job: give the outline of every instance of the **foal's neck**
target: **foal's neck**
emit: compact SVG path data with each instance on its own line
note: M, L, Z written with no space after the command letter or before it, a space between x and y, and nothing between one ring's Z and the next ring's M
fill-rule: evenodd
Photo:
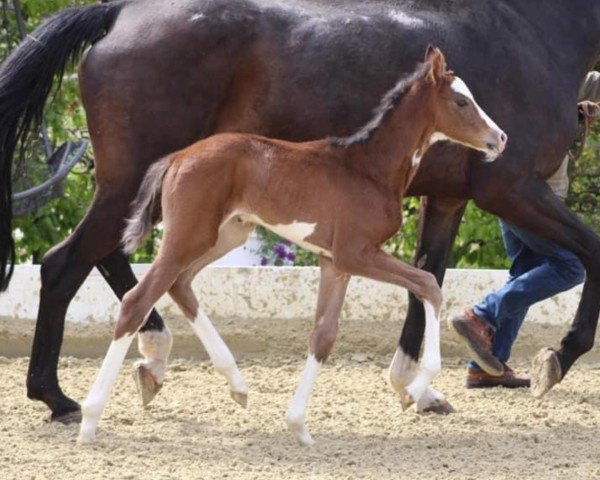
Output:
M408 175L414 160L420 160L429 146L431 137L435 129L434 121L433 104L430 97L434 91L426 85L414 86L405 95L374 132L370 139L361 143L351 145L346 148L346 161L350 167L371 177L377 181L397 191L402 192L406 186Z

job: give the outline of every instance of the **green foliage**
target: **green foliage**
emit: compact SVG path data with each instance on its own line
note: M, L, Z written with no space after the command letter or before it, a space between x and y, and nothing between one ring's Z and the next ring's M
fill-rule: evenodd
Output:
M594 129L590 134L583 155L576 161L571 163L569 167L569 175L571 182L569 194L566 200L567 204L575 211L579 214L583 221L593 229L596 233L600 234L600 122L597 122Z
M64 183L64 195L46 205L34 214L14 220L16 236L22 237L22 241L17 242L17 260L21 262L28 261L39 262L44 253L54 245L65 239L73 230L87 210L94 192L94 179L90 172L92 168L92 153L90 148L83 162L77 165ZM65 75L60 89L48 104L45 113L45 118L48 134L55 148L68 140L88 139L85 113L79 101L78 85L75 68L71 68ZM14 172L15 183L14 190L19 191L42 182L49 177L41 144L37 137L33 134L23 149L24 155ZM21 4L23 8L27 31L30 32L42 21L43 17L69 6L93 3L68 0L23 0ZM9 22L2 31L0 52L6 54L9 48L14 48L19 40L14 11L8 15Z

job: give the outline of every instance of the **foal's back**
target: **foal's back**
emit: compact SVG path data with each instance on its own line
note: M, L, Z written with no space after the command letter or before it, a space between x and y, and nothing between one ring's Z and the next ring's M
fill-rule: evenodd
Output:
M325 140L297 143L273 139L251 134L240 134L222 133L205 139L175 154L172 159L171 171L166 180L176 188L187 186L197 192L208 188L215 192L220 191L228 197L226 210L249 208L269 217L264 220L279 223L296 220L301 217L306 220L323 221L333 216L332 206L343 207L356 196L356 192L377 196L377 191L357 173L346 167L340 149L334 148ZM353 191L353 196L345 193Z

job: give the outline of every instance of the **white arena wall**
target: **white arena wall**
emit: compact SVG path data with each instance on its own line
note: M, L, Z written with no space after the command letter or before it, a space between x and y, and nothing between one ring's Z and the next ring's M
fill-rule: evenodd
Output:
M315 306L318 283L318 269L307 267L225 267L213 266L204 270L194 281L194 288L205 311L211 316L219 318L234 318L250 320L276 319L281 321L312 318ZM388 320L400 321L404 318L407 302L407 292L400 288L360 278L352 278L343 312L342 319L360 320L364 322ZM507 272L503 270L448 270L444 286L445 305L444 317L459 312L476 302L488 292L501 286L506 278ZM68 311L67 321L78 324L91 323L105 323L114 321L118 313L119 303L98 271L94 270L78 292ZM36 319L40 285L39 266L17 266L9 291L0 296L0 317L17 320ZM532 307L527 322L554 325L566 325L573 319L582 288L578 287ZM165 317L180 316L178 309L167 295L160 300L157 308ZM135 265L134 269L139 278L143 276L149 265Z

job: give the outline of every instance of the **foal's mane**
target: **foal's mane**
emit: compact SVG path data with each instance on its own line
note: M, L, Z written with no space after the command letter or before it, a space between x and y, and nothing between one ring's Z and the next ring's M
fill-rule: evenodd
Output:
M393 88L388 91L382 98L380 103L374 111L374 115L371 120L352 135L344 137L328 137L327 139L332 146L337 147L345 148L355 144L366 142L370 140L378 128L380 128L388 116L400 103L413 84L425 77L430 70L431 66L428 62L420 63L413 73L402 77Z

